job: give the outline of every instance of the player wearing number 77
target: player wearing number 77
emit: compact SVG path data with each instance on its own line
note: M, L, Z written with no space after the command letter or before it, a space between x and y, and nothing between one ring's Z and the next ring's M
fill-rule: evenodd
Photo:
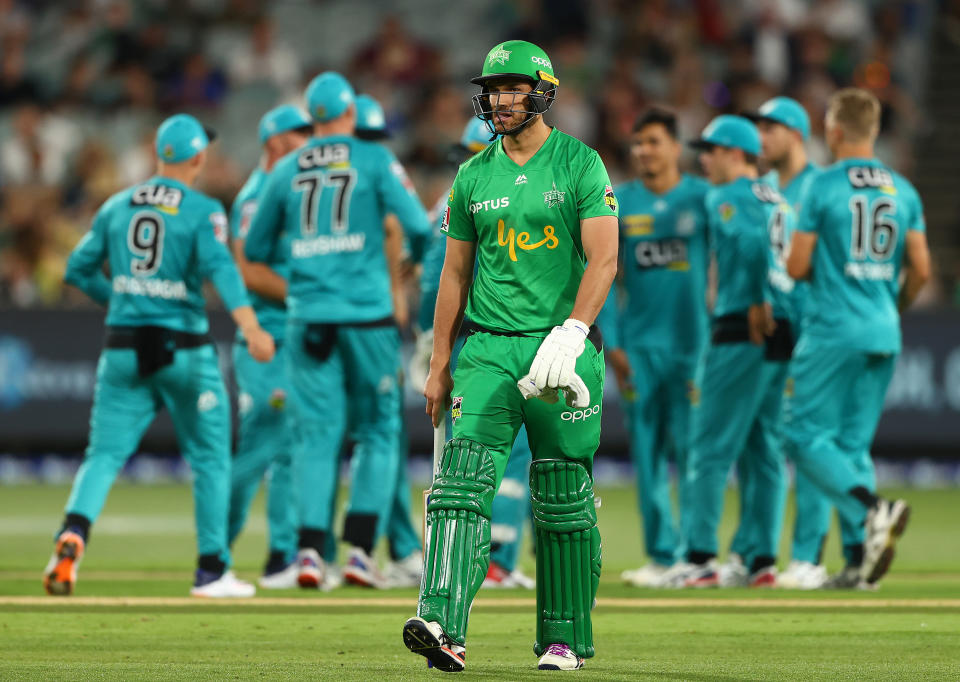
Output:
M385 146L353 138L356 116L354 88L340 75L329 71L316 77L306 88L306 103L314 124L314 135L300 150L278 161L265 185L245 243L245 255L252 262L270 262L284 235L289 241L289 269L285 347L292 422L297 433L292 466L299 497L299 586L314 589L323 583L324 566L321 557L332 524L331 509L338 478L338 454L349 422L354 443L351 493L342 537L352 548L343 576L349 581L372 587L384 582L372 559L373 546L388 522L399 457L399 336L393 317L394 309L384 245L384 215L391 212L400 220L416 261L430 233L429 219L402 167Z
M230 487L230 407L209 331L201 283L211 280L248 342L249 353L256 361L269 362L274 354L274 339L260 327L235 264L226 248L227 222L222 204L191 188L203 168L211 135L193 116L179 114L161 123L156 136L158 175L109 198L97 212L91 228L69 257L65 280L108 308L106 342L98 365L89 443L66 506L66 517L44 577L45 589L52 594L71 594L91 526L99 515L113 482L162 404L170 411L182 452L192 468L199 559L193 596L240 597L254 595L253 585L237 580L228 569L227 518ZM109 263L110 279L103 274L103 263Z
M880 125L880 104L872 94L860 89L844 89L831 96L826 116L826 139L837 162L814 178L807 190L786 266L791 277L811 280L803 327L791 368L795 387L785 404L785 441L796 466L832 501L847 528L864 528L862 556L848 562L845 585L855 587L861 580L872 585L886 573L894 556L894 543L904 530L911 511L905 501L880 499L855 468L856 461L870 448L901 343L899 311L908 307L930 275L930 262L921 201L913 185L874 157L874 144ZM905 267L905 280L900 286L900 267Z
M447 248L437 296L431 365L424 392L434 426L450 405L454 436L443 449L428 504L424 572L417 614L403 625L404 645L445 671L464 669L467 618L471 604L487 572L490 556L492 503L519 428L526 426L533 458L529 476L537 546L537 621L535 649L542 669L578 669L594 652L590 614L600 574L600 542L594 506L592 459L598 446L604 368L599 336L591 326L606 298L616 272L618 236L616 200L602 161L596 151L545 123L542 115L552 106L559 83L547 54L534 44L516 40L499 44L487 54L481 75L472 81L482 89L474 98L475 112L499 138L460 167L452 189L441 229L448 234ZM477 329L464 344L453 379L450 374L451 353L465 312Z

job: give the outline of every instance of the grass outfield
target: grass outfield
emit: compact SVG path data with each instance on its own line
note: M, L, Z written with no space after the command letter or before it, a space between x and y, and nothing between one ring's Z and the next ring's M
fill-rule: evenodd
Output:
M291 679L294 675L337 679L420 679L427 673L421 658L410 655L400 643L400 625L415 610L415 590L375 591L345 588L329 594L260 591L257 598L243 602L205 602L187 599L194 559L191 497L188 487L118 485L93 532L74 599L43 597L40 578L67 493L66 487L34 486L0 488L0 679ZM581 674L594 679L752 680L757 679L960 679L960 543L956 529L960 502L956 491L905 491L915 510L892 572L877 593L811 593L755 590L663 591L631 589L618 584L619 571L640 564L639 527L632 490L606 487L599 515L604 542L604 576L594 617L598 654ZM472 612L466 678L499 679L540 678L531 649L534 624L533 593L524 591L482 592ZM261 502L258 498L251 525L236 547L236 571L244 578L255 579L265 552ZM838 550L832 543L826 551L831 568L839 567ZM727 540L733 531L729 513L721 534Z

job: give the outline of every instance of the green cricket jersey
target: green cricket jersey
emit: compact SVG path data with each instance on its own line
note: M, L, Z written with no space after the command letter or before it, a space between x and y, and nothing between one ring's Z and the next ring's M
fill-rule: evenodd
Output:
M462 165L450 193L441 228L450 238L477 243L478 270L468 298L466 315L481 326L500 331L525 332L546 331L565 320L571 312L586 265L579 221L593 217L618 214L617 204L607 172L597 152L574 138L554 128L541 148L524 166L517 165L505 152L500 139Z

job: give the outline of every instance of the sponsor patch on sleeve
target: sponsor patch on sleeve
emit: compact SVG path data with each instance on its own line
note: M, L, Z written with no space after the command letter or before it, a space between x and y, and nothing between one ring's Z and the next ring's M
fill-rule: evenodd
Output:
M214 230L215 239L226 246L228 240L228 222L225 213L221 212L215 212L210 215L210 220Z
M441 222L440 229L443 232L448 232L450 219L450 208L451 207L447 206L444 211L443 217Z
M413 184L402 165L397 161L393 161L390 165L391 172L398 178L405 189L412 194L415 190Z
M246 239L254 216L257 209L257 201L247 201L242 205L241 212L241 217L238 234L238 239Z
M616 198L612 186L608 184L605 187L605 197L604 199L605 203L612 212L616 213L618 208Z

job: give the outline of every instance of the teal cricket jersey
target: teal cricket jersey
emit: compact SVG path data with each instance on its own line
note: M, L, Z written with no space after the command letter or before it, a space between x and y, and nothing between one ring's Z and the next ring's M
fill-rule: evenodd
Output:
M230 222L231 239L245 240L258 204L258 199L268 175L263 169L258 167L251 174L235 198L231 209ZM260 295L251 291L249 297L261 327L267 331L277 340L282 340L285 325L286 308L284 303ZM277 275L288 280L287 252L289 248L285 234L281 236L271 260L266 263ZM242 334L238 328L237 339L242 340Z
M227 219L221 203L173 179L155 176L146 182L121 191L107 200L96 213L90 230L77 245L68 260L65 281L78 287L95 300L108 305L107 324L122 326L158 326L191 333L207 333L208 324L202 287L203 280L211 280L229 310L250 304L239 273L227 249ZM111 276L107 279L102 270L104 262L108 263Z
M289 275L287 311L290 318L304 322L349 323L375 321L393 314L389 275L384 248L383 217L388 213L396 214L413 248L418 242L421 246L430 233L429 219L401 165L389 150L378 144L342 135L311 139L305 146L281 159L268 176L245 242L245 254L250 261L270 263L276 258L277 250L282 248L281 236L286 234Z
M791 317L791 305L784 286L772 287L777 267L773 256L774 244L778 230L788 235L793 228L793 213L774 189L763 181L741 177L729 183L715 186L708 191L706 201L712 247L716 255L718 284L716 301L713 313L715 317L731 314L744 314L751 305L766 302L772 303L775 316Z
M446 236L440 229L447 205L447 195L445 194L438 201L432 213L436 216L434 223L434 228L423 257L420 283L421 295L418 322L421 330L431 329L433 325L433 319L440 278L445 257L446 247Z
M823 346L838 346L870 352L895 353L901 350L900 319L898 309L899 277L904 255L906 232L910 230L925 231L922 203L911 183L876 159L845 159L826 168L810 182L798 221L798 230L817 234L818 238L813 255L810 293L803 331L804 338Z
M821 171L820 167L808 162L806 166L785 186L780 185L779 177L777 171L771 171L763 178L776 189L791 208L795 216L799 214L803 199L811 181ZM790 320L794 328L795 337L800 329L806 300L809 296L808 283L793 281L792 285L792 291L788 292L791 300L793 314ZM774 250L774 255L777 260L776 269L786 275L785 261L793 235L785 232L780 236L784 240L782 245L774 242L775 234L771 234L771 245Z
M707 218L705 198L710 186L704 179L684 174L677 185L662 195L652 192L638 179L614 188L620 204L620 241L622 268L622 297L618 300L616 286L608 297L601 323L606 343L611 347L672 349L681 354L696 354L707 336L708 320L705 296L707 281L708 251Z

